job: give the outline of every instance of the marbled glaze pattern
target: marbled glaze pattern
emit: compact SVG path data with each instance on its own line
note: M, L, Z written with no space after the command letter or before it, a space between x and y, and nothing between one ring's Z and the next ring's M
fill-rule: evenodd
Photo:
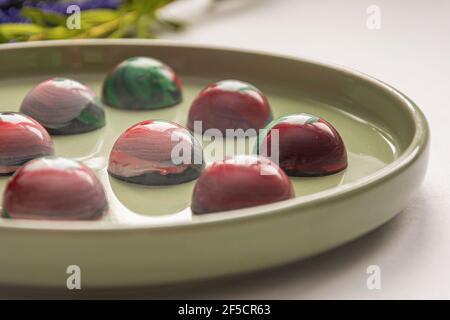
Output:
M105 124L105 115L102 104L91 89L77 81L65 78L53 78L40 83L29 92L24 99L21 106L20 111L32 117L44 126L48 130L50 134L73 134L91 131L104 126Z
M187 129L177 124L160 120L149 120L138 123L126 130L116 141L110 154L108 171L114 177L129 182L146 185L169 185L182 183L196 179L200 174L203 168L203 161L202 148L200 144Z
M277 165L266 158L255 156L240 155L221 161L214 162L211 166L207 167L197 181L193 193L191 208L193 212L199 214L238 209L271 203L288 199L295 197L292 185L288 177Z
M12 112L2 112L0 115L0 175L6 175L14 173L18 168L27 162L35 158L54 154L54 149L52 141L46 130L35 120L25 115Z
M268 124L273 118L270 106L267 98L257 88L250 84L245 82L234 80L225 80L211 84L202 90L192 104L188 116L188 128L194 132L194 121L202 121L202 133L209 129L219 129L224 134L226 134L226 129L253 129L258 130Z
M43 157L29 162L18 170L8 183L4 193L3 202L3 216L8 218L19 219L60 220L96 220L102 217L107 211L107 201L102 185L92 170L78 162L64 158L52 157Z
M144 57L133 57L124 61L114 68L107 76L103 83L102 94L103 102L112 107L124 109L153 109L170 106L179 103L182 99L182 88L180 79L170 67L155 59Z
M318 117L306 114L296 114L279 118L273 121L266 127L267 131L265 135L260 135L258 141L257 149L258 153L264 156L270 157L275 161L272 155L272 148L277 148L277 145L272 146L275 140L272 130L278 130L278 135L279 165L289 176L320 176L332 174L344 170L347 166L347 155L345 146L341 137L335 128L328 122Z

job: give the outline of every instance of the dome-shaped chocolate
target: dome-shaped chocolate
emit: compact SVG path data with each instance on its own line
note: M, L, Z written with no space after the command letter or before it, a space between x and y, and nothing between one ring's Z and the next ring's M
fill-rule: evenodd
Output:
M36 121L30 117L22 114L11 112L2 112L0 115L0 175L6 175L11 174L24 164L32 159L53 154L54 150L53 144L51 138L45 129Z
M62 135L88 132L104 126L105 124L105 114L101 103L92 90L83 84L74 80L63 78L52 78L39 84L30 91L23 100L20 110L23 113L32 117L47 129L50 134L58 134Z
M270 123L266 128L266 134L259 136L257 148L259 154L271 158L275 161L272 149L278 150L279 165L289 176L320 176L332 174L344 170L347 166L347 156L346 149L341 137L335 128L328 122L318 117L307 114L296 114L279 118ZM274 129L278 132L278 140L274 139Z
M277 165L266 158L255 156L240 155L221 161L214 162L212 165L206 168L196 183L193 193L191 208L194 213L200 214L245 208L289 199L294 197L294 193L292 185L288 177Z
M126 130L116 141L110 154L108 171L114 177L129 182L146 185L167 185L183 183L196 179L201 173L203 166L203 158L201 145L187 129L175 123L159 120L149 120L138 123Z
M3 200L3 216L8 218L21 219L60 220L95 220L101 218L107 209L107 201L103 187L92 170L77 161L56 157L43 157L31 161L19 169L9 181L5 190Z
M134 57L126 60L119 64L108 74L103 83L102 96L103 102L108 105L115 108L140 110L161 108L173 105L179 103L182 99L181 82L173 70L162 62L155 59L144 57Z
M262 128L272 120L272 112L268 100L259 89L248 83L236 80L225 80L211 84L202 90L192 104L188 116L188 128L193 131L195 130L194 125L194 121L201 121L202 127L202 133L209 129L217 129L226 135L226 129L253 129L257 130Z

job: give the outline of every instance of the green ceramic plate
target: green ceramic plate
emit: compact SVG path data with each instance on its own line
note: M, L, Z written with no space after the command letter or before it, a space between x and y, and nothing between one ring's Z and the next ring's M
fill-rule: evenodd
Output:
M57 154L80 160L95 170L102 181L108 194L111 212L107 218L98 222L57 222L0 220L0 285L65 288L68 265L78 265L82 270L82 288L102 288L137 287L214 277L270 267L313 255L352 240L381 225L402 210L423 179L427 163L428 127L422 112L406 97L388 85L362 74L341 67L264 53L195 46L157 41L125 40L96 41L70 41L4 45L0 49L0 111L16 111L27 91L40 81L53 76L71 77L90 85L99 93L105 73L119 62L131 56L150 56L164 61L176 70L184 82L184 101L176 106L152 111L134 112L106 108L107 126L97 131L79 135L53 137ZM189 205L194 182L170 187L145 187L127 184L108 177L106 166L109 152L114 141L126 128L139 121L158 118L185 124L190 103L199 91L210 82L231 78L251 82L267 94L276 117L293 113L305 112L322 117L332 123L342 135L348 151L349 165L345 172L326 177L292 179L297 197L287 201L235 211L201 216L192 215ZM0 179L0 193L4 189L7 177Z

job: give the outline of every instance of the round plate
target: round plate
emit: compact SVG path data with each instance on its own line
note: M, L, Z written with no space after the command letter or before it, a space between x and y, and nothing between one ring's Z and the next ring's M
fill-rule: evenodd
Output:
M107 191L111 212L104 220L95 222L68 222L0 220L0 285L14 286L66 288L67 266L76 265L81 268L82 288L129 288L214 277L270 267L313 255L352 240L381 225L402 210L423 179L427 164L428 126L422 112L404 95L382 82L348 69L315 62L265 53L195 46L159 41L137 40L81 40L4 45L0 49L0 111L17 111L25 94L38 82L54 76L70 77L85 83L100 93L101 83L107 72L119 62L131 56L147 56L159 59L171 66L181 77L184 84L183 102L176 106L150 111L129 111L106 108L107 126L99 130L79 135L53 137L57 155L81 160L96 171ZM275 116L304 112L322 117L332 123L341 134L347 148L349 159L348 170L331 176L315 178L292 178L297 198L273 204L200 216L193 215L188 207L195 182L165 187L145 187L128 184L109 177L106 170L108 156L115 139L132 124L149 119L166 119L186 126L187 112L194 97L206 84L223 79L237 79L253 83L267 95ZM251 151L253 141L239 141L249 148L238 152ZM207 164L220 156L206 154ZM0 192L2 192L8 178L1 177Z

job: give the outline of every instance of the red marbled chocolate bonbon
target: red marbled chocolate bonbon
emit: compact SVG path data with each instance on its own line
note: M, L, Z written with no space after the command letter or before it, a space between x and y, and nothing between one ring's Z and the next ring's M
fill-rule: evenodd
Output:
M250 84L241 81L233 80L223 80L208 86L202 90L192 104L188 116L188 128L194 132L194 121L202 121L202 133L209 129L217 129L226 135L226 129L253 129L257 130L262 128L272 120L272 112L268 100L257 88Z
M296 114L282 117L273 121L266 127L267 131L265 135L260 135L258 141L258 153L264 156L272 157L271 151L272 147L272 130L278 130L279 156L279 165L289 176L320 176L332 174L344 170L347 166L347 156L346 149L341 137L335 128L331 124L324 120L314 116L306 114Z
M51 155L55 152L52 141L46 130L36 121L30 117L22 114L11 112L2 112L0 115L0 175L6 175L11 174L28 161L41 156Z
M104 189L92 170L78 162L64 158L52 157L43 157L29 162L18 170L8 183L4 193L3 202L3 216L8 218L19 219L54 220L96 220L102 217L107 210L107 202Z
M184 183L195 179L199 176L203 168L203 158L201 145L187 129L175 123L159 120L149 120L138 123L126 130L116 141L112 149L109 160L108 172L114 177L121 180L133 183L145 185L168 185ZM177 145L182 147L186 150L186 155L176 152ZM173 159L175 155L187 156L187 158L181 159Z
M211 166L206 168L198 180L194 188L191 208L193 212L199 214L238 209L271 203L288 199L295 197L292 185L286 174L274 163L268 159L255 156L247 156L241 155L221 161L214 162Z

